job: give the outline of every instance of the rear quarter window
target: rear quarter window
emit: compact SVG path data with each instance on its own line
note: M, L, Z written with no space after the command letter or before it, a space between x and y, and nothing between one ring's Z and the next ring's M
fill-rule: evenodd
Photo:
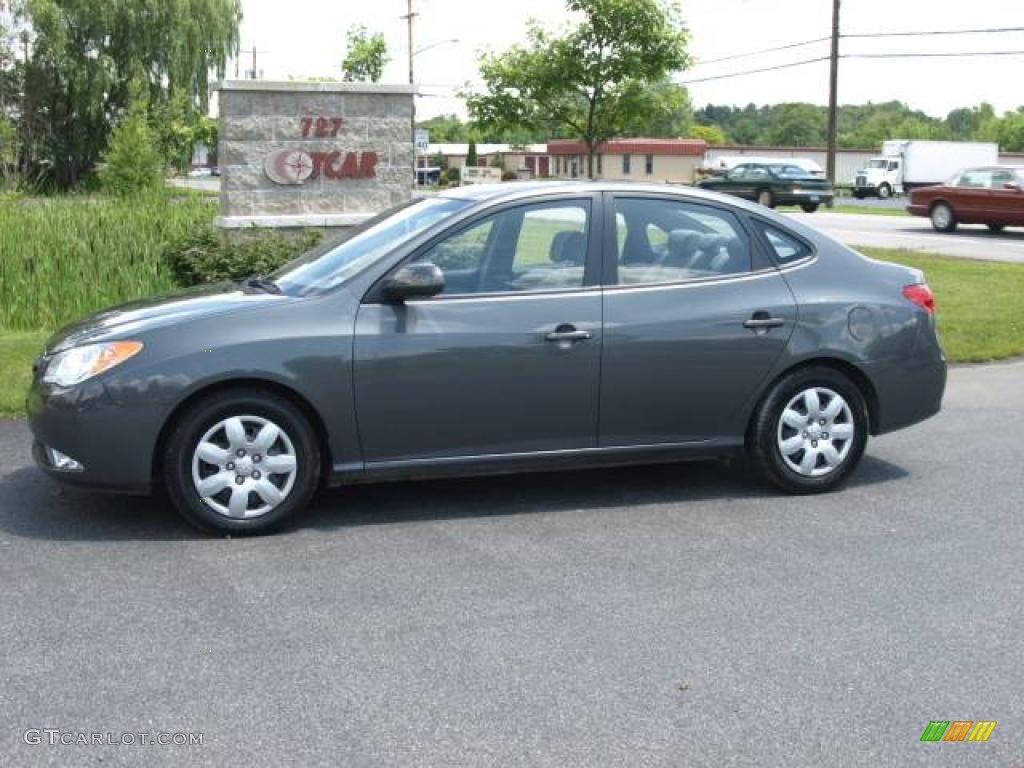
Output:
M756 226L760 229L769 247L770 254L777 264L781 266L796 262L809 256L814 252L804 241L785 231L767 224L758 222Z

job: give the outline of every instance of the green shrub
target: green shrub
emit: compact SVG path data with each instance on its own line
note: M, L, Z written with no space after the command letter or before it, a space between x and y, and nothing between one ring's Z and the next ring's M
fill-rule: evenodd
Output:
M518 180L519 177L517 172L510 170L504 170L501 175L501 181L513 181Z
M110 136L109 147L103 158L105 164L99 171L101 183L106 190L121 195L129 195L158 188L164 183L164 158L156 137L149 124L146 101L140 98L133 100L127 112Z
M253 275L266 275L320 242L323 233L309 229L297 237L289 237L278 234L244 235L232 238L207 226L174 241L164 249L164 260L174 278L180 285L187 286L224 280L236 280Z

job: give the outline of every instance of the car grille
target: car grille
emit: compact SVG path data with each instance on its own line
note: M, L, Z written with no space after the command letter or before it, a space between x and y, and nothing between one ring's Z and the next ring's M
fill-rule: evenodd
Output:
M866 186L866 176L862 175L857 175L855 181L855 185L858 187L862 187Z

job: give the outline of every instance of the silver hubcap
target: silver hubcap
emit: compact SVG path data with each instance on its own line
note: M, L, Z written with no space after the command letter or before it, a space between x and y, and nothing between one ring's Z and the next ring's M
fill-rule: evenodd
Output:
M244 415L227 418L214 425L198 442L192 460L192 475L195 488L205 503L221 515L235 519L255 518L266 514L284 501L293 489L297 473L297 461L293 443L285 431L269 420L258 416Z
M787 466L795 472L805 477L818 477L831 473L841 465L848 455L853 444L855 429L852 413L848 404L839 394L827 388L814 387L802 391L793 398L782 412L777 431L777 442L780 453Z
M945 205L940 205L935 207L932 214L932 218L935 225L940 228L944 228L948 226L950 221L950 210Z

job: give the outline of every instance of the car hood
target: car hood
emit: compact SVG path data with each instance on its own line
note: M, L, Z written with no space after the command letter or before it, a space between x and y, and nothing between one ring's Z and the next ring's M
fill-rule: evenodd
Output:
M51 354L85 343L129 338L143 332L186 320L296 300L286 296L239 288L237 283L225 282L197 287L180 292L130 302L104 310L65 326L46 342L46 353Z

